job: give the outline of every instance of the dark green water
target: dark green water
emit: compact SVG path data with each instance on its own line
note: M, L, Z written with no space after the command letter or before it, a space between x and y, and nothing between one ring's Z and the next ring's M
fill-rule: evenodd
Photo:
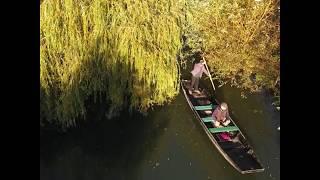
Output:
M169 179L200 180L205 179L228 180L263 180L280 179L280 132L276 130L280 123L280 114L271 104L271 98L266 95L258 94L249 95L247 99L241 99L240 90L226 86L217 89L217 99L228 102L234 119L253 147L258 157L265 168L265 172L256 174L242 175L231 166L214 147L191 111L182 93L169 105L154 110L145 117L138 115L131 116L123 115L116 120L106 120L91 124L71 130L67 133L63 134L52 132L43 132L40 136L40 180L101 180L105 179L136 180L165 180Z

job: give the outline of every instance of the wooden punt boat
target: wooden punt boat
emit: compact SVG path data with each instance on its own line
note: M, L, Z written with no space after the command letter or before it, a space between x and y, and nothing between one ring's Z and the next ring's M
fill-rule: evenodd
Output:
M260 172L264 171L264 169L259 161L256 156L252 148L248 143L246 139L238 127L232 119L230 123L227 127L215 128L212 124L212 113L219 104L218 99L210 100L209 96L206 90L204 88L201 92L201 94L191 93L190 95L188 90L191 82L188 80L182 80L181 83L182 89L188 103L193 112L211 141L227 161L238 171L243 174ZM225 140L221 137L221 133L225 132L229 132L228 133L233 140ZM200 91L201 89L201 83L200 86Z

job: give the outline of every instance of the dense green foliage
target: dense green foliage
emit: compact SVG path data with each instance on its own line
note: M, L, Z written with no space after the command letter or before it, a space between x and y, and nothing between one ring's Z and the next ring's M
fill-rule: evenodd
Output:
M108 113L112 115L125 108L145 111L154 105L161 105L172 100L179 92L179 71L177 59L178 54L183 62L196 52L202 52L215 76L222 84L229 82L233 85L245 89L256 91L262 88L272 89L279 98L280 77L279 36L279 0L263 0L258 2L253 0L118 0L43 0L40 7L40 123L49 122L57 124L63 127L69 127L76 124L75 120L85 118L88 110L87 101L96 100L108 102ZM183 38L184 44L183 52L181 50Z
M213 70L215 77L223 84L228 82L240 88L255 91L265 88L274 90L276 94L279 93L280 77L280 48L279 44L280 38L280 28L279 1L275 0L263 0L259 1L251 0L188 0L188 29L186 34L187 38L187 45L191 48L193 52L198 51L203 52L208 64Z

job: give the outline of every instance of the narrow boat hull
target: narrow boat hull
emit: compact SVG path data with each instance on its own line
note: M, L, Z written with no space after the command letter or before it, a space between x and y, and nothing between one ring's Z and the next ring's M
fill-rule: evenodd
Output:
M238 171L243 174L260 172L264 171L264 169L259 161L256 156L252 148L248 143L246 139L232 119L230 119L231 121L227 128L214 128L210 119L212 111L220 104L216 99L210 100L208 93L204 89L199 96L194 93L189 94L188 89L189 84L190 86L190 81L186 80L182 80L181 84L183 92L190 107L199 121L202 127L208 136L212 143L229 163ZM228 130L232 131L232 135L233 141L221 139L221 133L227 132L229 135Z

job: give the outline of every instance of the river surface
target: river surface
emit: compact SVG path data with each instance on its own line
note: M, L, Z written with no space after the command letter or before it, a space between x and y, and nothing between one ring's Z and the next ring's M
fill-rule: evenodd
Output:
M114 180L175 180L179 179L188 180L203 180L207 179L224 180L280 180L280 133L277 129L280 124L280 113L272 105L271 97L264 93L248 95L246 99L242 98L238 89L226 85L217 89L216 95L220 101L227 101L234 120L247 138L265 169L262 173L243 175L238 172L227 162L210 141L189 107L181 91L174 101L162 107L158 107L151 111L145 116L136 114L129 116L126 112L116 119L99 121L94 123L88 123L78 128L74 128L65 133L58 133L54 131L45 131L40 133L40 180L103 180L107 179Z

